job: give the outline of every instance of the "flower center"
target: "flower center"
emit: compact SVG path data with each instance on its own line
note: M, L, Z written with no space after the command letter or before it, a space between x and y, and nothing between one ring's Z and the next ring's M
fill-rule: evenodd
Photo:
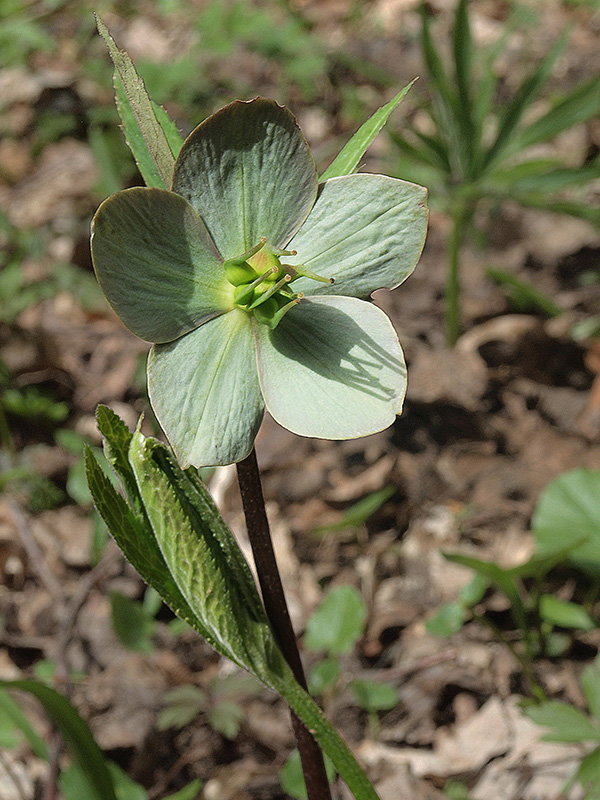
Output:
M333 278L324 278L310 271L303 265L292 265L281 263L281 257L296 255L296 251L288 251L275 248L268 243L264 236L259 243L242 255L224 262L224 267L228 281L235 287L233 298L236 306L254 315L257 321L274 329L289 310L299 303L304 296L302 292L294 293L290 287L293 282L301 277L307 277L313 280L326 283L334 283Z

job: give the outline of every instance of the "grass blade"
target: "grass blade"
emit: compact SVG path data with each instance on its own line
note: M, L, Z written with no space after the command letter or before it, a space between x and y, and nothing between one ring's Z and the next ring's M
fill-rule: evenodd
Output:
M106 761L89 728L70 701L65 697L46 685L33 680L16 680L14 681L1 681L0 686L4 688L22 690L34 696L42 705L55 726L61 733L75 761L83 770L92 792L89 800L116 800L114 785Z
M596 75L589 80L581 83L572 91L562 98L545 114L521 132L518 141L519 149L551 140L564 130L574 125L583 123L600 113L600 76Z
M543 85L548 79L557 60L562 53L566 44L566 36L564 33L557 41L545 58L541 61L533 72L522 84L515 96L505 109L496 138L488 151L483 163L482 168L486 170L495 163L509 145L511 137L518 125L527 106L533 101Z
M548 199L544 193L526 193L518 194L516 193L510 197L514 201L524 206L534 208L553 213L559 214L563 214L584 220L588 222L600 230L600 208L589 203L558 199Z
M455 114L458 108L457 98L452 89L445 69L432 39L428 11L423 5L420 10L422 23L421 32L421 47L430 80L439 96L441 101L447 108L447 109Z
M321 177L321 181L331 178L350 174L355 171L360 160L368 148L385 124L390 115L402 100L413 84L413 80L385 105L380 108L364 123L343 148Z
M105 42L115 67L114 81L118 113L121 118L126 139L147 186L170 189L175 159L169 140L173 140L173 130L169 127L169 139L164 129L166 112L161 116L162 124L157 117L154 105L148 95L142 80L138 75L130 58L125 52L118 49L108 30L100 18L96 15L98 29Z
M472 42L468 11L468 0L459 0L456 11L455 20L452 36L453 49L458 95L458 123L461 129L463 146L466 150L467 163L471 165L473 150L475 145L474 136L473 106L471 96L472 72Z
M593 162L579 167L568 167L558 166L550 161L545 159L528 162L498 174L487 181L505 189L508 194L542 193L548 196L566 189L585 185L591 181L600 178L600 158L596 158ZM546 163L546 169L541 168Z

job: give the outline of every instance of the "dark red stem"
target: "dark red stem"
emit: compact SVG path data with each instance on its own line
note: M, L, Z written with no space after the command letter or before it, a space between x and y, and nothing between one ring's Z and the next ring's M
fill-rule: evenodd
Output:
M291 623L270 534L255 449L245 459L237 464L238 478L248 533L254 557L266 612L282 651L298 682L306 689L306 681L294 632ZM292 723L301 760L307 792L308 800L332 800L322 753L316 741L295 714L291 713Z

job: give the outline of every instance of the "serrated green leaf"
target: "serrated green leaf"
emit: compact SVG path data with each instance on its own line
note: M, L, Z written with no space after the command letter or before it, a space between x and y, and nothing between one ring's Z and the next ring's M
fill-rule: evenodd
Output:
M404 97L413 84L414 80L386 104L377 110L357 131L322 175L319 181L324 181L330 178L351 174L355 171L361 159L368 148L385 124L388 118Z
M560 599L550 594L543 594L540 598L539 610L542 619L554 625L566 628L582 630L592 630L596 629L597 625L584 608L578 604Z
M542 737L544 741L579 742L588 741L600 741L600 729L580 710L566 703L555 701L549 701L536 706L532 706L525 709L524 714L537 724L553 730Z
M34 696L42 705L55 726L61 733L75 762L82 768L89 785L86 798L100 800L117 800L112 779L103 755L86 724L70 701L50 687L33 680L17 680L13 681L0 681L0 687L22 690Z
M297 683L274 641L255 585L237 542L221 518L206 489L193 470L182 471L166 448L155 440L147 440L138 432L132 437L128 459L134 471L141 513L134 512L114 489L90 451L86 451L86 467L91 492L97 507L121 548L147 582L155 588L173 610L206 638L214 647L278 692L307 727L332 761L357 800L377 800L377 794L346 745L311 698ZM104 430L115 429L122 442L128 435L110 413L104 412ZM114 466L127 472L118 455L119 450L111 441Z
M366 617L366 609L360 593L353 586L339 586L329 591L317 610L312 614L307 623L305 637L305 646L309 649L315 651L323 650L331 655L340 655L351 651L358 640L363 634Z
M251 573L235 539L225 524L203 484L181 470L163 445L136 432L133 438L129 456L152 529L170 573L173 577L179 590L218 646L219 651L250 671L268 683L265 647L272 645L274 658L277 650Z
M173 132L170 127L168 139L162 124L156 116L154 107L139 76L130 58L125 52L118 49L108 30L98 15L96 15L98 30L105 42L115 67L114 81L117 105L126 139L147 186L170 190L175 160L170 143L173 139ZM161 120L165 125L165 117L161 114Z
M137 516L116 491L104 473L90 450L86 450L85 457L86 473L90 490L97 510L115 540L128 560L137 570L145 581L155 588L174 612L215 646L209 632L204 630L201 622L195 615L177 587L169 571L151 531L150 523L143 516ZM141 498L137 502L141 507Z

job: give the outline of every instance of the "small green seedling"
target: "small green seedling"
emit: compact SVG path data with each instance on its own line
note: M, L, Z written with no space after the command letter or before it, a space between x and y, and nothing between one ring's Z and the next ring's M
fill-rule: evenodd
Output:
M595 661L583 670L580 679L581 690L587 706L587 713L568 703L553 700L544 702L538 705L526 705L522 712L535 723L550 730L542 737L542 741L586 744L593 747L582 760L576 771L563 790L566 795L573 783L579 782L583 788L586 800L596 800L600 795L600 657L596 657Z
M460 332L459 310L461 246L473 228L476 212L483 207L490 208L507 201L559 214L568 214L600 227L600 207L585 201L585 188L600 176L600 157L593 158L577 166L567 166L560 156L549 158L533 153L532 148L551 141L564 131L595 117L600 112L600 80L596 75L567 92L552 98L547 111L530 120L529 111L547 83L568 42L565 35L560 36L549 52L522 81L511 98L503 102L497 100L499 80L495 73L495 63L505 52L510 25L498 43L486 50L473 48L468 0L458 0L451 39L452 66L444 64L432 35L429 12L424 3L421 10L421 46L427 73L425 85L430 97L420 109L427 118L427 128L415 125L391 136L399 150L394 174L429 186L433 206L439 207L451 217L452 225L448 243L448 259L446 293L446 331L449 344L454 344Z
M161 730L173 727L183 727L189 724L200 714L205 714L208 725L216 732L231 740L237 737L245 713L239 701L242 697L249 697L257 694L263 689L252 677L241 672L213 677L208 693L193 685L184 685L167 692L164 697L164 706L159 716L157 726Z
M306 648L315 652L325 652L325 658L312 667L308 676L309 689L312 695L323 696L326 708L340 689L343 678L340 657L351 652L364 634L367 612L361 595L354 587L345 585L331 589L307 622L305 637ZM349 687L358 705L368 712L371 735L376 738L379 725L379 712L389 710L398 704L398 696L396 688L390 684L366 680L355 679L349 682Z
M562 655L570 646L572 638L568 631L589 631L598 628L597 622L592 612L600 574L600 472L581 468L562 474L547 487L539 499L531 521L536 543L535 552L527 562L516 567L506 569L492 562L457 554L444 554L447 559L472 569L476 575L460 594L456 601L443 605L426 623L429 632L443 636L452 636L471 618L487 624L499 639L508 644L519 659L539 697L539 689L531 671L531 662L541 655L556 657ZM544 581L554 568L565 565L584 573L593 588L584 605L557 597L544 589ZM515 648L485 614L478 612L477 607L490 586L499 591L509 600L509 609L515 626L521 635L522 650Z

